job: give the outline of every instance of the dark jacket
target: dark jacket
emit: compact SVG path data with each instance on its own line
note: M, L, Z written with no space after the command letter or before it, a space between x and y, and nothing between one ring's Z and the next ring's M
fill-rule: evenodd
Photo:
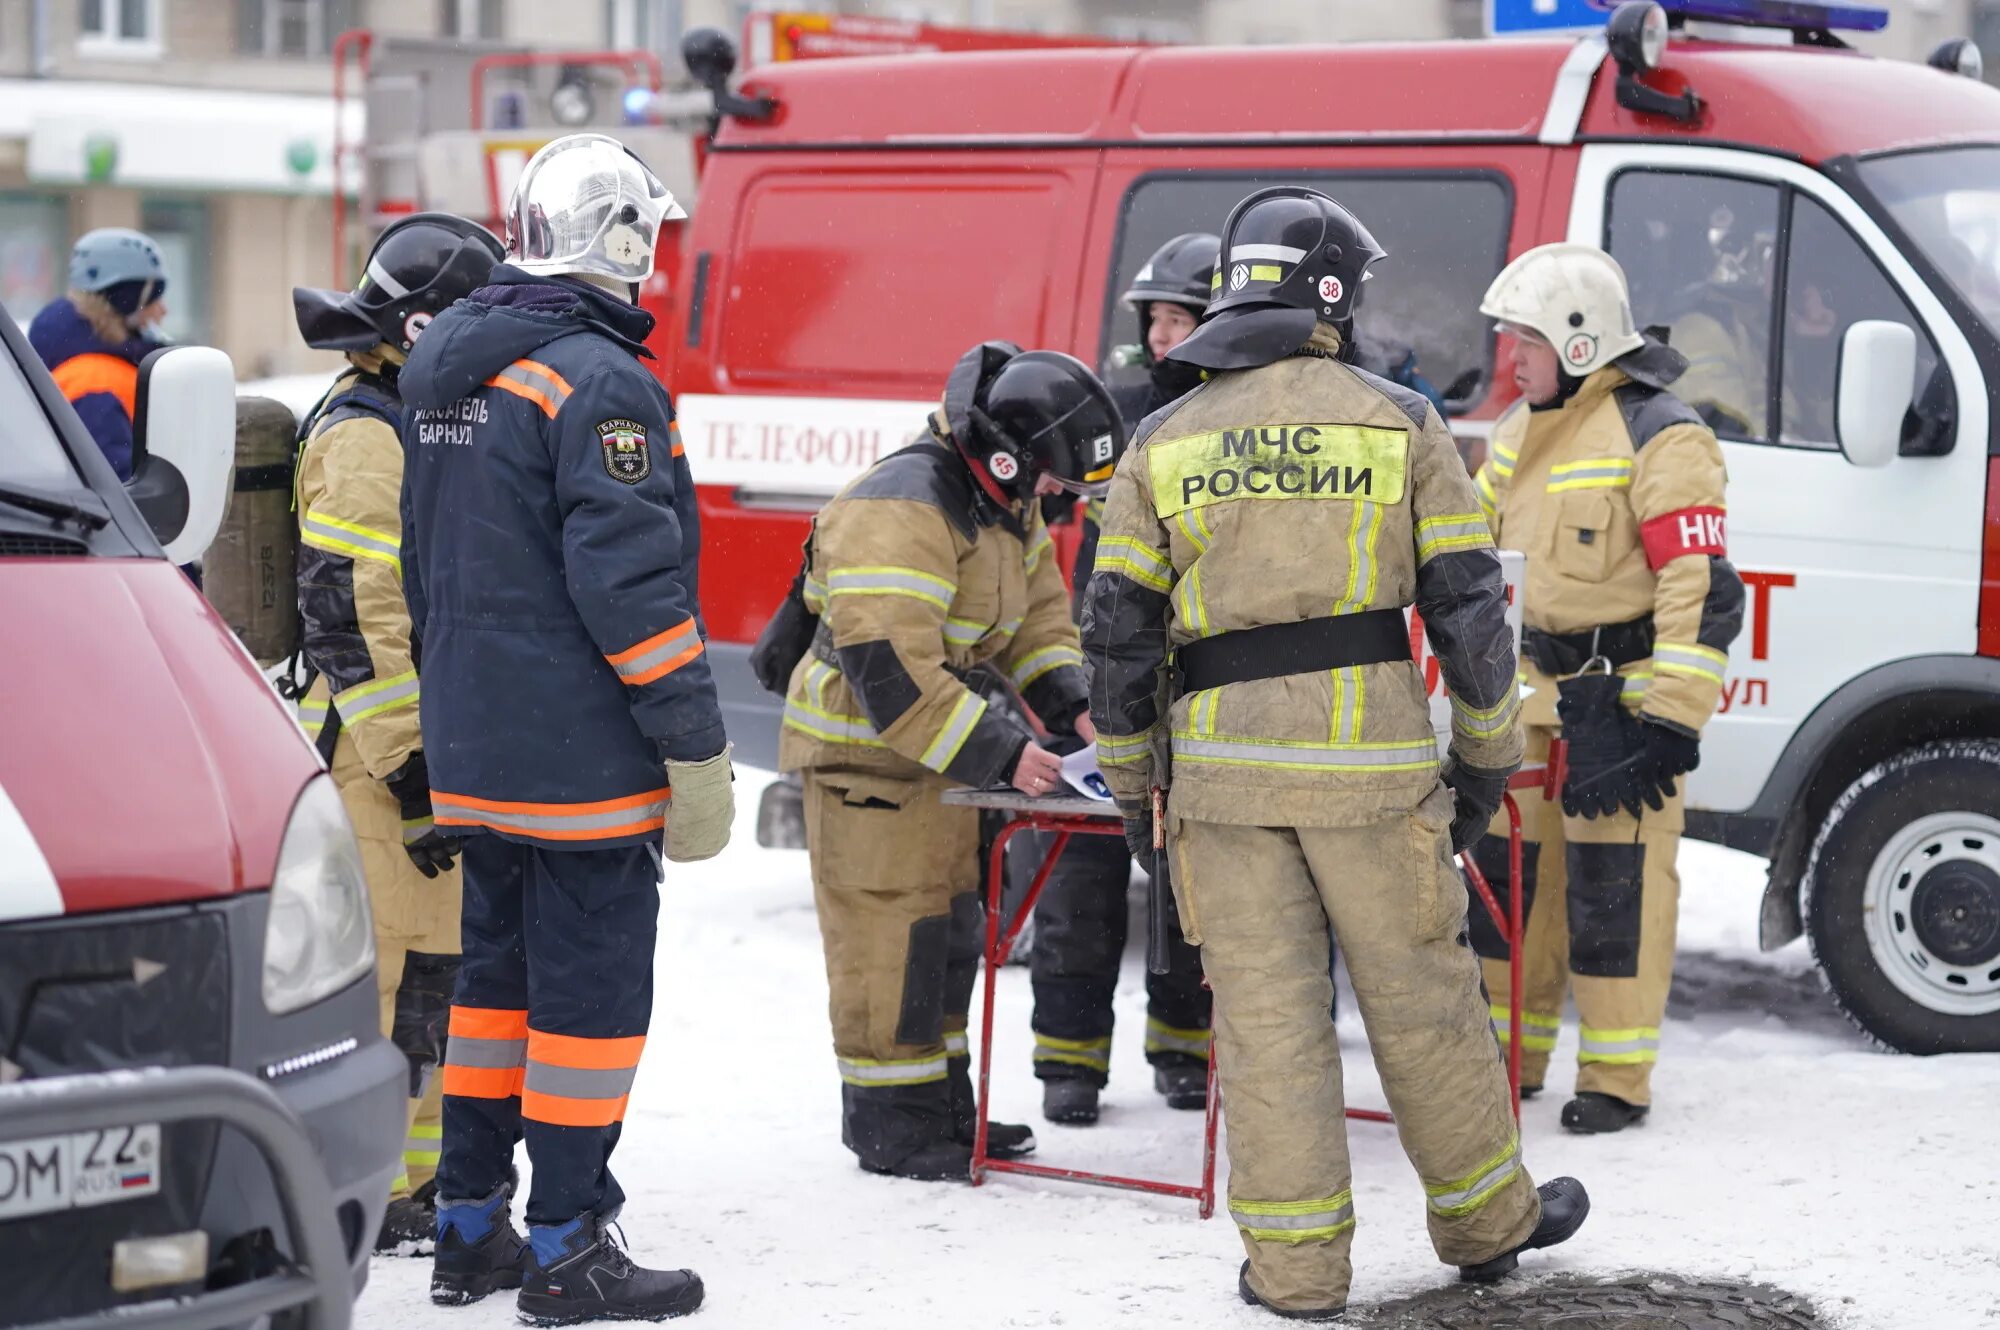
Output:
M133 466L133 416L140 361L165 344L138 335L117 343L104 339L69 298L60 298L45 306L32 320L28 332L30 344L46 366L122 482L130 480Z
M442 313L429 325L398 378L406 404L402 560L422 679L421 717L437 823L559 846L594 848L657 839L668 798L663 760L705 760L725 744L697 599L698 520L693 486L666 391L639 361L652 316L580 282L535 278L503 264L489 285Z

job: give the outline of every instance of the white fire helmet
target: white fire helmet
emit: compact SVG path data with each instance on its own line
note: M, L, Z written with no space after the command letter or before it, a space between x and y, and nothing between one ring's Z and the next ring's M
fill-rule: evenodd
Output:
M508 261L525 272L541 275L593 274L636 284L652 273L660 224L688 216L657 177L621 142L604 134L580 133L559 138L540 148L524 167L510 202L507 220Z
M1581 378L1645 344L1634 328L1626 277L1617 262L1600 248L1576 243L1550 243L1531 249L1506 266L1490 286L1479 308L1482 314L1497 320L1508 330L1526 329L1554 347L1564 371Z

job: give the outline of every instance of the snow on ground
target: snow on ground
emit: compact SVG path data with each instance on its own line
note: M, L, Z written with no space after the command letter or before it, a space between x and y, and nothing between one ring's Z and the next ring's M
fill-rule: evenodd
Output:
M731 851L705 866L673 867L663 899L653 1030L615 1167L630 1196L622 1221L638 1260L699 1270L710 1291L700 1324L710 1327L924 1327L1274 1326L1280 1322L1235 1300L1240 1241L1225 1214L1202 1223L1193 1203L1026 1179L997 1178L981 1189L864 1176L841 1145L821 957L804 853L757 849L752 821L763 774L739 770L739 819ZM2000 1324L2000 1055L1918 1059L1879 1053L1849 1028L1820 991L1802 942L1768 957L1754 947L1762 861L1693 842L1683 852L1682 962L1650 1122L1617 1138L1573 1138L1556 1125L1576 1033L1565 1029L1546 1095L1524 1106L1527 1161L1538 1179L1573 1172L1592 1188L1594 1214L1570 1245L1524 1260L1524 1273L1657 1271L1768 1282L1815 1297L1834 1324L1854 1330L1954 1330ZM1043 1162L1195 1180L1201 1115L1168 1111L1153 1094L1141 1051L1143 930L1135 928L1118 997L1120 1025L1106 1114L1094 1129L1043 1124L1029 1062L1029 978L1022 968L1004 971L997 1019L996 1102L1002 1119L1034 1122ZM1447 1281L1424 1236L1422 1194L1388 1127L1350 1123L1358 1211L1353 1301L1372 1303ZM357 1312L359 1330L478 1330L515 1324L510 1294L469 1309L434 1309L427 1301L428 1260L379 1258ZM1339 1025L1352 1104L1380 1105L1381 1095L1349 995Z

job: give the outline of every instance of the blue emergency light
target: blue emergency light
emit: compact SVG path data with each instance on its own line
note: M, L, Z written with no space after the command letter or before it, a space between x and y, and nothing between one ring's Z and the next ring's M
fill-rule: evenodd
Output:
M1684 18L1780 29L1816 29L1873 32L1885 30L1890 16L1886 9L1839 4L1817 3L1810 0L1656 0L1664 11ZM1593 7L1608 11L1617 7L1617 0L1588 0Z

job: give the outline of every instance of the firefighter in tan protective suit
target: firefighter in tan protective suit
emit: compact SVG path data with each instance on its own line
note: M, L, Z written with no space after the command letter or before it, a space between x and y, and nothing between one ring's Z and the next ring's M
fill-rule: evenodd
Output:
M969 351L954 368L927 437L879 462L821 510L809 548L805 605L822 617L811 647L793 670L784 712L779 764L803 775L808 843L827 964L835 1053L843 1085L843 1140L867 1171L928 1180L968 1177L975 1117L965 1026L980 953L979 812L938 801L949 787L1011 785L1028 795L1049 795L1061 785L1059 758L1038 744L1026 721L979 692L982 674L1017 693L1050 730L1092 738L1082 660L1065 585L1036 496L1101 492L1124 438L1114 402L1092 373L1071 357L991 341ZM1035 1143L1027 1127L991 1123L988 1148L998 1157L1028 1153Z
M1471 482L1438 415L1424 398L1347 364L1360 283L1383 251L1353 215L1314 190L1280 186L1245 198L1224 226L1214 299L1199 329L1170 355L1214 372L1202 387L1146 420L1114 476L1082 617L1101 760L1138 853L1161 834L1171 852L1181 917L1215 991L1214 1025L1231 1163L1229 1207L1246 1248L1239 1295L1289 1318L1333 1318L1346 1306L1355 1215L1344 1129L1339 1050L1330 1016L1329 925L1345 957L1401 1140L1424 1185L1432 1245L1469 1280L1499 1279L1522 1251L1565 1241L1584 1220L1589 1200L1574 1178L1535 1187L1528 1175L1465 929L1466 897L1451 856L1485 827L1521 757L1513 652L1504 617L1505 587ZM1441 767L1402 610L1419 607L1455 703L1451 754Z
M1500 273L1480 307L1515 337L1515 378L1525 400L1499 421L1476 487L1498 544L1527 553L1523 676L1532 692L1523 709L1529 761L1542 759L1558 735L1568 740L1569 766L1560 815L1543 800L1523 801L1527 843L1520 886L1529 915L1524 949L1522 1080L1525 1094L1540 1088L1558 1030L1565 988L1573 992L1581 1019L1577 1092L1561 1113L1565 1127L1587 1133L1621 1130L1645 1117L1672 970L1679 884L1674 864L1684 821L1679 779L1698 765L1700 733L1718 703L1729 646L1741 628L1745 591L1725 552L1724 463L1715 435L1668 387L1687 364L1678 353L1635 332L1623 272L1609 255L1591 246L1552 243L1526 253ZM1495 1029L1506 1039L1509 981L1506 944L1481 917L1472 934L1485 963ZM1511 890L1503 822L1474 851L1496 891Z
M304 422L297 477L298 589L303 657L316 678L300 705L301 721L327 761L357 836L374 912L382 1027L410 1062L410 1117L404 1160L377 1242L377 1250L415 1250L434 1236L434 1176L441 1151L441 1087L437 1069L459 959L461 888L454 843L434 829L418 713L418 687L401 576L399 502L403 472L397 371L430 317L481 285L502 254L498 241L478 225L448 214L426 213L406 218L384 231L370 255L363 280L354 292L294 290L297 322L308 345L346 352L350 365Z

